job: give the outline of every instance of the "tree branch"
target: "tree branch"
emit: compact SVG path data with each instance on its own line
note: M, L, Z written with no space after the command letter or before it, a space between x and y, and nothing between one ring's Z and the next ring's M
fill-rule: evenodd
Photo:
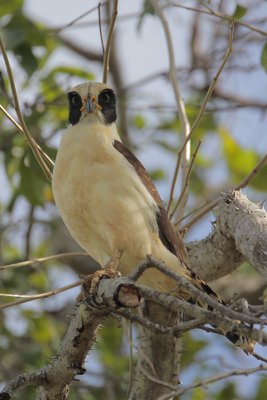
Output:
M199 208L198 207L199 212L186 224L181 228L186 232L186 231L201 218L215 207L217 206L221 198L221 196L216 199L207 201L204 205ZM262 168L266 163L267 159L267 154L264 155L264 156L257 164L253 169L239 184L235 186L233 190L237 191L247 186L254 177ZM179 222L179 221L175 223L176 226Z
M187 386L183 388L177 390L168 395L158 397L156 400L169 400L174 396L178 396L188 391L198 387L204 387L209 384L223 380L230 377L243 375L247 376L251 374L253 374L260 371L267 371L267 366L265 366L261 364L257 367L248 369L235 370L218 375L216 375L201 381L193 385Z
M28 129L24 119L23 114L21 110L18 97L16 88L12 71L6 51L1 36L0 38L0 46L7 71L10 84L14 102L16 112L22 128L23 132L34 155L37 161L41 167L47 179L51 182L51 172L46 163L35 141L32 137Z
M200 9L193 7L185 6L177 3L173 3L173 6L176 7L182 8L188 10L197 12L211 16L221 19L226 20L230 22L234 21L234 20L233 16L231 16L217 12L214 11L209 8L209 10ZM235 22L237 24L247 28L264 36L267 36L267 32L258 28L239 19L236 19Z
M24 134L22 127L16 122L16 121L0 103L0 109L13 124L20 132L20 133ZM44 160L48 162L53 169L54 163L50 157L46 154L33 138L32 137L32 141L34 144L38 149L42 156Z
M266 252L267 246L267 220L266 213L263 207L248 200L246 196L239 191L231 191L222 196L218 202L218 206L216 210L217 219L213 224L213 229L210 235L203 240L192 242L187 244L188 256L190 266L199 277L207 281L212 281L228 274L237 269L246 259L262 276L267 277L267 256Z
M107 41L104 54L103 67L103 83L107 83L109 68L109 59L113 33L117 16L118 12L118 0L113 0L113 10L110 23Z
M86 355L93 345L99 325L102 319L109 314L111 310L121 306L126 307L137 306L140 300L138 291L131 291L129 296L129 286L133 286L131 281L124 277L120 277L116 279L101 279L98 285L96 297L90 294L84 302L77 307L74 314L71 318L70 323L59 353L48 365L34 372L27 374L23 374L15 378L3 388L0 394L0 400L9 400L14 393L19 390L28 385L33 385L37 386L37 400L56 400L54 399L66 400L69 393L69 385L77 375L82 375L85 371L84 364Z
M149 0L159 18L161 22L163 27L168 48L169 58L169 78L171 82L173 89L177 107L178 114L181 122L182 130L182 134L183 140L187 142L181 154L182 180L182 186L184 186L188 170L190 159L190 142L191 141L187 140L190 130L190 125L187 116L184 102L182 98L180 89L176 74L175 57L171 35L168 23L165 17L162 9L159 4L157 0ZM175 187L178 175L178 169L176 169L173 177L169 199L167 206L167 212L169 212L173 197ZM184 200L179 210L180 215L183 215L184 208L186 204L187 200L187 191L185 190L184 196Z
M267 278L267 219L266 212L263 207L249 201L241 192L235 191L226 194L220 201L218 207L220 213L217 222L221 230L226 237L234 239L237 250L253 265L260 274Z

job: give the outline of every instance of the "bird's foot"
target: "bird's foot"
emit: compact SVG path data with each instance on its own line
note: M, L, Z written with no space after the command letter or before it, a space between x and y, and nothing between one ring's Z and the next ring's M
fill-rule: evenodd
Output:
M106 271L112 275L112 273L117 273L117 271L118 265L123 253L123 251L119 250L118 251L117 250L106 265L105 264L104 271Z
M119 261L122 255L122 251L118 251L113 255L109 261L102 270L98 270L94 273L89 275L82 276L82 287L81 292L77 299L78 301L82 301L87 299L88 295L91 296L96 296L97 292L98 285L101 279L105 278L106 279L110 279L121 276L120 272L117 269Z

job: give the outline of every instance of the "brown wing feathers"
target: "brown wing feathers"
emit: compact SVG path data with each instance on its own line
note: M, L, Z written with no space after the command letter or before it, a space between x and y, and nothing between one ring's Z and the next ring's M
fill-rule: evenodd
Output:
M182 239L179 235L179 233L175 231L169 219L161 199L154 184L148 174L146 170L142 164L135 156L124 144L117 140L115 140L113 144L114 148L122 154L135 169L135 170L142 182L156 202L158 206L157 221L160 239L166 248L171 252L176 255L179 260L183 263L191 275L192 281L198 288L200 288L210 296L221 304L225 304L210 287L197 277L193 271L188 268L186 251ZM233 332L226 332L226 336L232 343L243 342L244 351L247 353L253 351L253 345L252 347L246 344L246 339ZM191 298L187 300L192 303L199 302L195 299ZM208 309L212 310L212 307L208 306Z
M157 221L159 233L159 236L162 242L167 249L178 257L180 261L186 264L187 262L186 250L183 243L182 239L179 237L179 233L175 231L169 219L161 199L154 184L148 174L146 170L142 164L135 156L124 144L117 140L115 140L113 144L116 150L120 152L128 161L134 168L140 179L151 195L155 201L158 206Z
M197 287L202 288L205 292L218 301L221 302L221 301L213 290L203 281L196 277L195 273L190 268L187 263L187 253L181 237L179 236L179 232L176 232L168 217L162 201L153 182L149 176L145 168L135 155L121 142L116 139L113 144L116 150L120 152L135 169L135 170L142 182L156 202L158 206L157 221L160 239L166 248L175 255L184 265L186 267Z

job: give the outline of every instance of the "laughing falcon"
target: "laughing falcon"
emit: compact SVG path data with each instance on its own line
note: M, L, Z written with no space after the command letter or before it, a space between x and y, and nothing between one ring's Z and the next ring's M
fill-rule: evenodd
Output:
M123 275L128 275L148 254L162 262L171 270L189 279L193 284L213 297L217 298L214 292L200 280L195 275L187 266L186 252L181 239L170 222L159 195L154 185L142 164L121 141L116 128L116 97L114 92L107 84L88 82L76 86L68 92L69 110L69 126L63 135L57 155L53 173L52 186L55 201L63 220L73 237L85 251L104 268L115 254L122 253L118 268ZM177 288L177 283L155 269L148 269L140 279L141 283L163 292L171 292L187 301L192 297L185 289ZM238 340L237 335L231 333L233 343Z
M174 231L155 186L141 163L121 141L116 128L116 97L114 92L106 83L82 83L68 91L69 109L69 126L63 135L57 155L53 173L52 186L55 201L63 220L73 237L85 251L103 267L107 264L113 255L121 251L122 256L119 262L119 271L124 275L129 274L149 253L157 260L165 262L168 267L185 276L192 277L186 266L186 253L182 241ZM177 284L156 270L148 270L143 275L140 282L160 291L169 292Z

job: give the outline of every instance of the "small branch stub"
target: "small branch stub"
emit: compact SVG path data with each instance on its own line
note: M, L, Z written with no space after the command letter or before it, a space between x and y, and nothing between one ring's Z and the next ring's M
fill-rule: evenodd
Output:
M81 300L86 300L87 305L95 308L108 307L116 308L121 307L134 308L139 305L141 298L139 290L129 278L120 276L121 273L107 270L101 270L91 275L83 278L83 283L82 292L79 298Z

